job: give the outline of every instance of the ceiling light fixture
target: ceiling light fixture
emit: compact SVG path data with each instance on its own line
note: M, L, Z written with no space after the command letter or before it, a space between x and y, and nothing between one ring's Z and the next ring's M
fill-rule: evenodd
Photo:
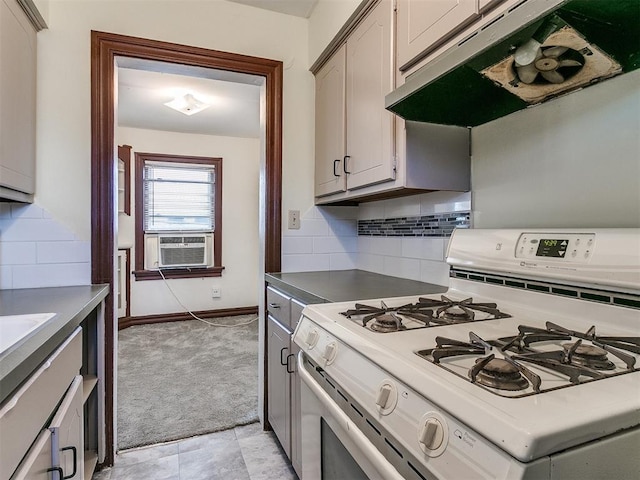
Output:
M164 104L165 105L179 112L189 116L197 113L202 111L211 105L195 98L191 93L189 93L184 95L177 97L173 100Z

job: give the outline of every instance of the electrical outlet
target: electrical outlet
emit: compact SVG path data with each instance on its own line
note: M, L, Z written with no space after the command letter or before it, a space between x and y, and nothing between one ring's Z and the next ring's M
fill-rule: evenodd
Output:
M300 229L300 211L298 210L289 210L288 215L288 229Z
M221 296L221 288L219 287L213 287L212 290L212 298L220 298Z

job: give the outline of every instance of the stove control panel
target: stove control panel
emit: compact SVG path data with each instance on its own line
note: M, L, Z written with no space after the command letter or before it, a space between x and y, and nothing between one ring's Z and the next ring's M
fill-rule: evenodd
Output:
M526 232L521 234L516 246L516 250L515 254L516 258L521 258L529 260L542 260L554 262L558 262L587 263L591 259L595 245L595 234L591 233L539 233L541 232L529 233Z

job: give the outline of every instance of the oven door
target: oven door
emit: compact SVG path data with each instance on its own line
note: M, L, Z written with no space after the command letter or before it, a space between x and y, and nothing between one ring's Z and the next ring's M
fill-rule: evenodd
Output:
M298 368L301 380L302 446L302 480L397 480L405 480L374 446L316 381L307 369L312 367L305 361L304 352L298 353Z

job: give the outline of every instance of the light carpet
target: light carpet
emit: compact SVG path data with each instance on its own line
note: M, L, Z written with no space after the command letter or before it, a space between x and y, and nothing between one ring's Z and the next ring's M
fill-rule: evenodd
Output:
M169 441L226 429L254 422L258 419L257 411L258 389L257 379L258 365L258 322L233 328L213 327L196 320L134 326L119 331L118 344L117 412L118 416L118 450ZM256 315L227 317L207 320L219 324L240 324L252 319Z

